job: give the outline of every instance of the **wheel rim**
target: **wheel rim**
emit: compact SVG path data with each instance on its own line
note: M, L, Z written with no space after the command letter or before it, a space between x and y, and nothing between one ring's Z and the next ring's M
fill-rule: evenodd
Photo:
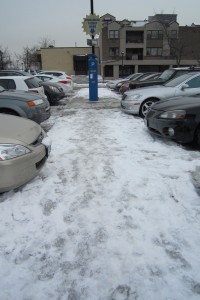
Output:
M147 112L149 108L155 101L150 100L146 102L142 105L142 110L141 108L142 112L142 115L145 116L146 116Z

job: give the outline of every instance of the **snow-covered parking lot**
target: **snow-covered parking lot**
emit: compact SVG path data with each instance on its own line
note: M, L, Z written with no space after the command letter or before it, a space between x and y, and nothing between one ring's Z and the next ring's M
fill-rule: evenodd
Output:
M13 191L0 195L0 300L7 300L137 300L200 300L200 198L199 194L200 170L200 151L188 149L175 143L152 137L147 131L142 119L125 114L115 105L105 108L93 109L87 102L88 88L81 88L67 102L72 103L78 98L82 105L53 107L48 134L52 141L52 151L47 163L38 177L17 191ZM116 104L120 97L105 88L99 88L100 101L108 100Z

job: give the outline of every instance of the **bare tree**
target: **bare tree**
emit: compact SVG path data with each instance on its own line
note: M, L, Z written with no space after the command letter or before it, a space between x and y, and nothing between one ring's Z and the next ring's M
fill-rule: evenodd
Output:
M41 48L50 48L55 47L55 40L52 40L47 37L42 37L39 42L40 49Z
M177 66L180 66L181 60L183 56L185 48L187 47L187 42L183 37L178 34L178 31L176 36L172 36L170 26L170 22L167 20L158 20L158 22L162 25L164 34L164 38L166 39L169 49L169 55L175 58Z
M10 64L11 64L11 60L10 55L8 49L9 48L5 48L3 49L0 45L0 69L2 70L7 69Z
M37 51L38 47L36 46L34 46L31 48L27 46L23 48L23 53L20 55L16 55L17 61L21 63L22 65L22 69L29 70L33 68L33 69L37 69L36 68L38 64L38 58Z

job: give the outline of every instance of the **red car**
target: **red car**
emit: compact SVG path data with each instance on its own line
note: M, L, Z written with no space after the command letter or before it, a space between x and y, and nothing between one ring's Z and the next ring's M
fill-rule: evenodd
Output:
M120 93L122 94L128 90L130 89L130 88L129 84L132 83L138 82L136 83L138 83L142 81L146 81L153 80L157 79L160 75L162 73L144 73L143 76L138 79L139 80L133 81L129 81L127 82L122 85L121 86L119 90Z

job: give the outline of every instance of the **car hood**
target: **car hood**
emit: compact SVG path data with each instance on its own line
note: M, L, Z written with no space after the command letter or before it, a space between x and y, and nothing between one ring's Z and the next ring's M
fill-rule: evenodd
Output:
M19 100L38 100L36 99L41 98L41 96L40 94L36 94L32 92L27 91L15 90L4 90L4 91L0 93L0 99L7 97L10 99L15 99L17 98Z
M200 95L192 97L194 96L188 97L189 96L181 97L175 97L160 101L152 105L152 108L156 110L166 111L171 110L176 110L185 109L193 107L200 107Z
M154 86L147 87L143 87L132 90L127 91L125 94L129 95L133 95L140 94L143 96L150 96L148 95L153 96L161 95L159 94L162 93L163 89L168 89L169 92L171 88L172 89L174 90L174 88L170 87L166 87L162 85L152 85Z
M41 126L33 121L23 118L6 114L0 114L0 143L14 143L19 144L17 143L24 144L24 145L33 143L38 137L40 134L42 130Z

